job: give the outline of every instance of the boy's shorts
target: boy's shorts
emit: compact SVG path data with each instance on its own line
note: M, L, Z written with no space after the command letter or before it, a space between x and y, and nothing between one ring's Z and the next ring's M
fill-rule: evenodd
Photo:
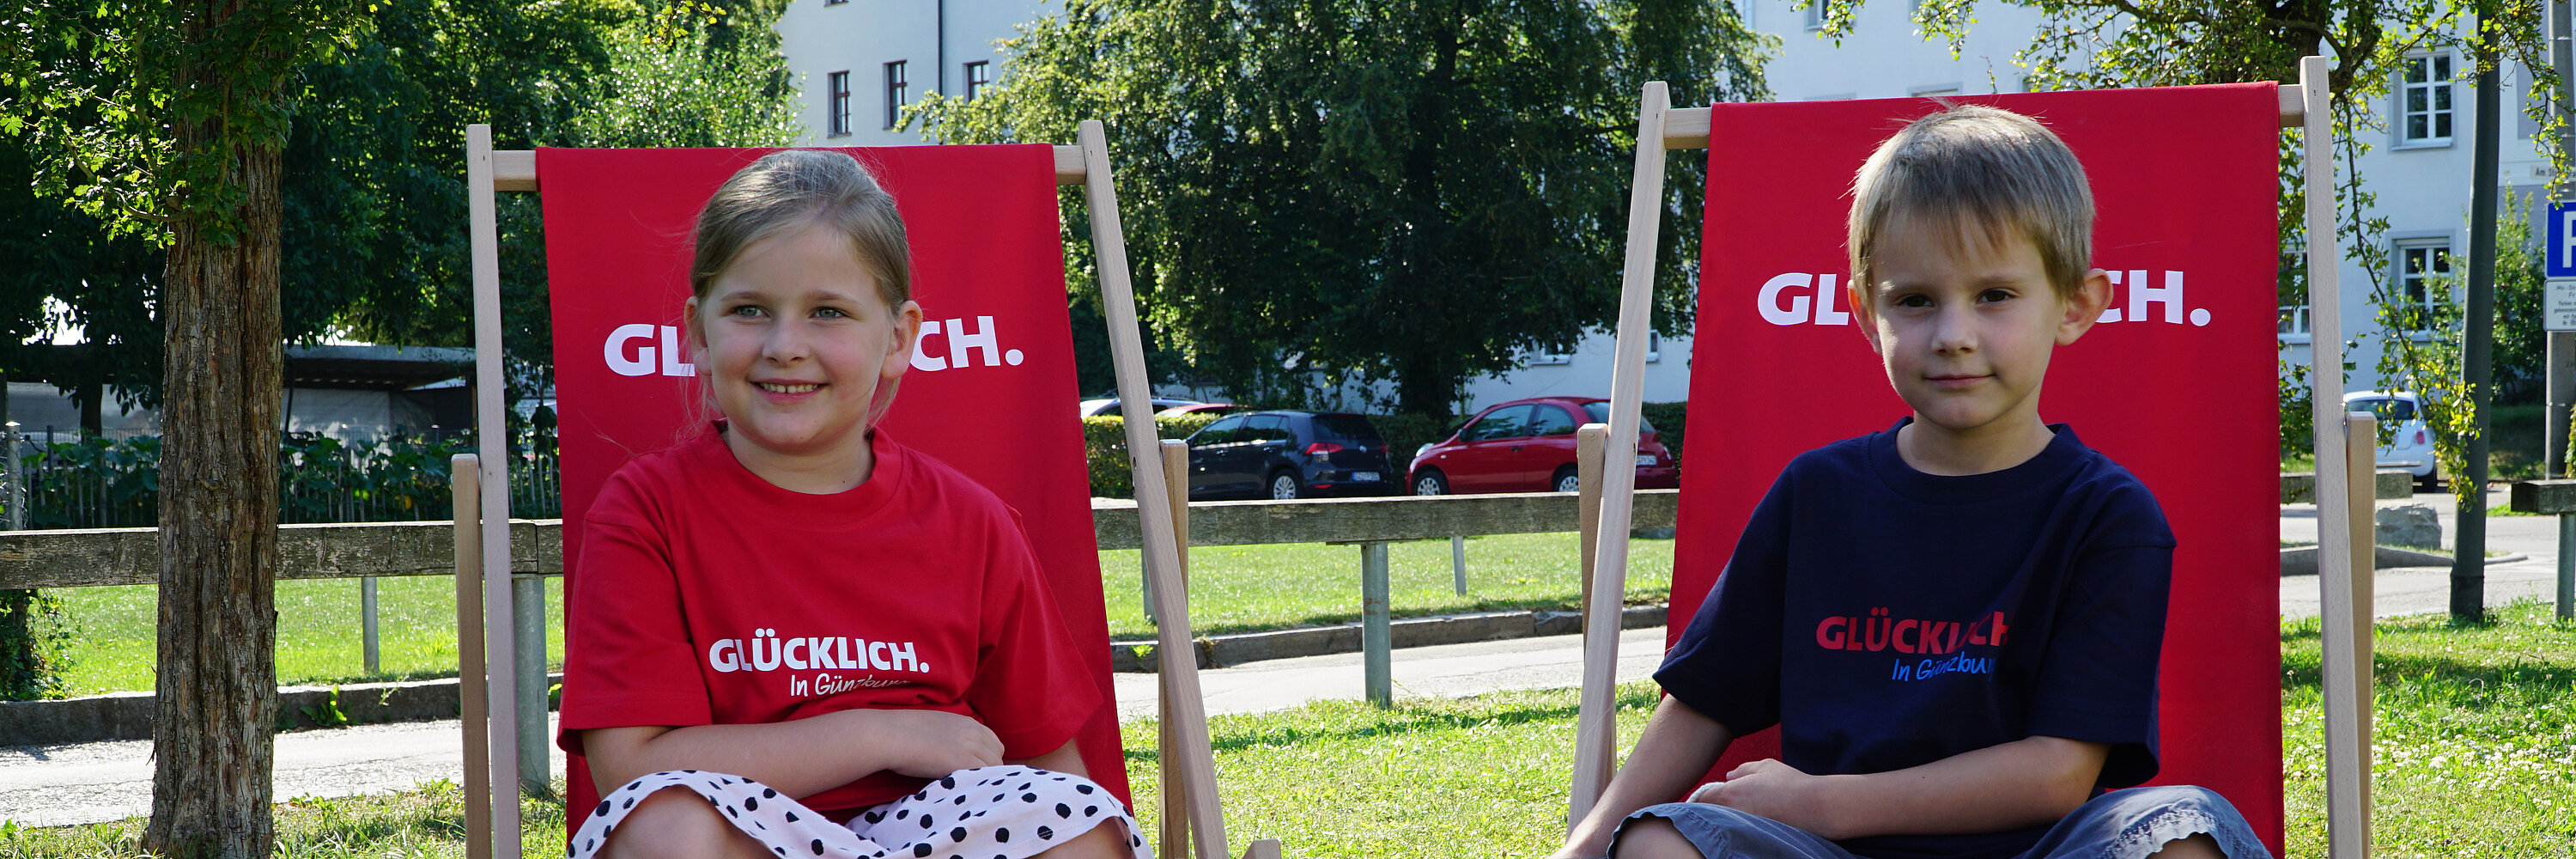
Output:
M2194 786L2154 786L2113 791L2091 799L2061 820L2018 859L2142 859L2163 849L2167 843L2196 834L2208 834L2230 859L2273 859L2234 807L2213 791ZM1628 821L1651 816L1668 821L1708 859L1861 859L1831 841L1777 821L1727 807L1698 803L1668 803L1639 810Z

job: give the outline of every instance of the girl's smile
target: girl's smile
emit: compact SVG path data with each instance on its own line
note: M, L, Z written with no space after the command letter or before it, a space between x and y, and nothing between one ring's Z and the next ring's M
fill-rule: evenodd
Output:
M749 244L711 281L705 298L691 300L688 311L696 362L718 410L728 422L727 445L748 469L783 488L816 493L842 492L864 482L872 466L866 435L908 365L922 315L914 302L889 307L875 275L846 236L825 226L811 225Z

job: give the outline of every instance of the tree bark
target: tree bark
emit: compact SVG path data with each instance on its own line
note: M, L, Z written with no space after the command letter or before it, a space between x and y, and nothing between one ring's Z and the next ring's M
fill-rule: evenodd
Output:
M278 438L282 365L279 251L281 143L270 136L227 126L221 115L173 119L177 151L217 159L235 196L228 211L195 214L179 205L158 312L165 327L164 398L159 543L161 554L153 812L143 847L168 859L266 857L273 846L272 777L276 703L274 580L276 558ZM200 64L181 62L176 90L197 86L230 90L243 99L275 99L278 81L218 80ZM197 44L239 10L210 2L187 15L187 43Z

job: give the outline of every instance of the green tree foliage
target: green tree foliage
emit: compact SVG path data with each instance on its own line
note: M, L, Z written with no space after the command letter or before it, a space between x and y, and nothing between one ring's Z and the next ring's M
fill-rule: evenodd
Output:
M1159 342L1181 350L1199 375L1258 401L1294 400L1313 386L1349 380L1391 380L1404 411L1446 415L1466 378L1512 368L1523 350L1564 347L1608 321L1616 298L1639 85L1650 78L1671 81L1678 105L1764 97L1758 62L1765 45L1725 3L1673 0L1501 4L1480 0L1405 3L1318 0L1069 0L1063 13L1023 28L994 92L971 101L932 97L917 112L934 135L951 142L1071 142L1081 119L1106 123L1140 299ZM1666 230L1665 324L1686 328L1696 229ZM1704 175L1696 159L1675 158L1668 208L1695 218ZM1078 260L1071 278L1086 295L1090 271Z

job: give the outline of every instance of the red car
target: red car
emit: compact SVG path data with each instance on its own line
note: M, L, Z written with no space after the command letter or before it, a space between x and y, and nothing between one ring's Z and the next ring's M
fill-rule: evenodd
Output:
M1608 403L1604 398L1543 397L1516 400L1489 407L1461 426L1450 438L1423 447L1410 464L1408 487L1417 495L1578 490L1575 429L1583 423L1607 423ZM1654 426L1642 418L1636 466L1636 488L1674 488L1678 486L1678 461L1660 442Z

